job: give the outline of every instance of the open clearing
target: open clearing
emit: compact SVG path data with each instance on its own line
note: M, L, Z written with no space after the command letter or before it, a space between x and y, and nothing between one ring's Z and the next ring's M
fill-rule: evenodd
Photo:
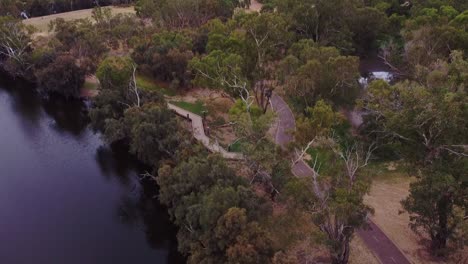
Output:
M380 178L374 180L369 195L365 197L365 203L373 207L376 213L371 218L400 249L412 263L419 264L452 263L462 263L459 259L465 253L460 252L447 262L432 258L427 250L428 240L415 234L408 226L409 221L409 217L408 213L404 212L402 207L400 201L407 197L409 193L409 186L411 182L411 178L407 176L403 176L384 179Z
M58 18L62 18L66 20L73 20L87 18L91 18L93 9L84 9L82 10L74 11L45 16L32 18L22 21L27 25L31 25L35 27L39 30L39 34L44 35L42 34L47 34L49 22ZM124 14L122 13L131 14L136 14L133 6L128 7L110 7L112 10L112 14Z

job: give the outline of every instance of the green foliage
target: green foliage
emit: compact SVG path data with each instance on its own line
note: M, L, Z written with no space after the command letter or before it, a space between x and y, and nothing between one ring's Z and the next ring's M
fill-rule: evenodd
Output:
M139 159L147 164L155 164L164 158L173 158L181 141L181 137L179 132L180 128L172 112L164 106L150 103L140 107L133 107L126 110L122 119L118 120L112 119L106 120L106 126L104 133L106 140L112 142L125 139L129 140L130 150L133 154L136 154Z
M80 91L84 83L85 77L84 71L76 65L76 59L67 55L58 56L58 57L44 68L41 69L36 72L36 77L40 86L49 92L55 92L63 95L66 97L80 97Z
M100 65L97 72L97 76L100 81L100 90L98 95L93 100L94 107L90 111L91 120L94 128L104 131L109 122L106 120L113 120L114 125L118 125L119 120L123 117L126 109L136 106L143 105L150 102L158 103L164 105L164 100L161 95L153 91L140 91L137 86L138 95L131 89L130 84L133 83L133 72L136 68L131 59L127 57L107 57ZM140 98L140 105L138 102L138 97Z
M179 101L172 101L171 103L179 107L196 114L200 116L203 116L203 113L207 111L205 106L203 102L201 101L197 101L194 103Z
M410 189L410 194L402 203L403 207L410 213L410 226L415 232L428 234L432 241L431 248L435 255L442 256L448 254L447 245L447 240L449 239L456 242L461 241L463 246L463 239L466 239L461 228L466 211L467 202L464 198L467 194L466 188L467 182L460 182L450 174L440 171L435 171L423 170L424 175L418 181L411 184ZM465 162L465 172L468 168L468 163Z
M432 252L437 255L447 254L448 241L457 241L461 219L458 215L460 210L466 215L466 186L468 182L466 175L467 166L466 157L466 143L468 112L466 105L467 100L466 89L466 67L460 65L467 65L460 52L453 52L451 63L440 61L438 67L432 70L425 67L421 71L427 74L421 74L421 84L405 81L392 86L380 81L373 82L369 87L369 93L365 105L371 114L367 122L377 134L384 136L381 140L385 143L390 144L397 150L406 161L410 162L419 179L411 185L409 197L403 201L404 208L411 214L411 226L413 230L423 231L432 239Z
M31 65L30 60L31 51L32 51L30 34L32 34L33 30L21 23L22 22L11 17L4 16L0 16L0 60L2 68L13 76L28 77L27 75Z
M279 69L279 75L285 85L290 96L300 105L302 109L314 104L316 100L322 99L333 102L336 104L353 103L358 87L357 79L359 75L358 70L359 60L357 57L341 56L337 49L329 47L319 47L311 40L302 40L292 45L289 51L289 56L282 60Z
M197 27L202 25L211 19L218 17L228 18L232 16L233 11L235 7L242 7L250 2L235 0L204 0L200 1L196 0L164 0L160 1L152 0L137 0L135 8L138 15L144 18L152 18L153 22L165 28L170 28Z
M183 32L171 31L164 31L159 33L154 34L150 40L144 40L136 46L132 54L133 59L146 71L162 81L170 81L174 83L176 87L188 85L190 78L188 70L187 71L188 63L193 56L192 49L192 39Z
M326 244L329 250L333 263L348 263L350 242L355 230L363 227L366 222L367 215L373 212L371 208L364 204L363 197L368 192L370 185L369 179L360 171L366 164L365 158L367 154L359 144L342 146L333 140L328 139L318 142L314 147L312 158L316 174L310 178L290 181L286 186L286 193L294 207L313 212L311 219L324 235Z
M332 128L333 128L338 126L344 122L344 117L339 113L333 111L332 106L328 104L322 100L318 100L313 107L309 107L305 109L306 114L298 119L296 123L295 139L298 144L302 145L306 145L310 141L317 137L330 135Z
M104 53L108 51L108 48L105 44L105 35L96 27L93 24L89 19L81 19L70 21L66 21L62 18L58 18L50 22L49 27L49 31L55 31L55 38L60 43L59 50L63 52L70 52L76 54L77 58L82 60L82 68L86 68L87 72L94 72L96 69L97 63Z
M143 90L150 91L158 91L168 96L175 96L177 92L172 89L164 87L165 88L162 87L151 78L144 75L139 74L136 78L137 82L137 86Z
M414 68L419 64L426 67L438 59L444 59L448 58L451 51L456 50L468 51L468 32L466 26L466 19L462 19L467 13L458 14L458 12L454 7L444 5L439 7L425 8L420 10L410 19L406 23L403 35L406 42L405 47L405 55L410 66Z
M234 82L238 82L241 86L248 83L245 76L245 71L243 68L243 60L241 56L236 54L228 53L218 50L211 52L206 56L199 58L195 57L190 62L190 68L197 73L194 82L198 85L213 88L222 88L229 94L232 96L238 96L239 91Z
M126 57L108 57L102 61L97 70L96 75L100 82L103 89L119 89L126 88L128 85L133 72L133 62L130 58Z
M379 35L385 31L387 21L384 13L378 9L364 6L361 1L351 1L331 0L327 1L311 0L278 0L274 2L279 13L284 15L291 21L295 31L305 38L309 38L322 45L328 45L337 47L342 51L348 53L355 51L362 53L371 48Z
M211 156L207 157L192 157L188 161L180 163L174 169L167 166L160 167L158 181L160 188L160 200L169 207L169 212L175 223L181 227L178 234L179 250L185 254L189 254L188 263L227 263L236 262L242 259L247 263L267 262L272 256L271 244L267 234L255 221L262 215L270 211L269 207L265 207L264 202L255 195L250 189L245 187L246 183L233 172L219 157Z
M287 48L293 36L288 30L289 25L284 18L276 14L267 13L263 14L254 13L248 14L242 12L224 24L218 20L211 21L206 27L210 29L208 36L207 48L208 54L200 58L194 58L190 64L191 68L195 73L195 83L213 88L221 88L230 95L242 99L247 109L253 104L253 100L266 113L269 99L274 88L274 62L283 54L279 51Z

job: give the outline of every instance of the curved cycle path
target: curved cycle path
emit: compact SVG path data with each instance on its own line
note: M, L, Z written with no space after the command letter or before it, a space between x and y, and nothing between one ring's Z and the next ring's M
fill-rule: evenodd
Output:
M361 229L356 232L363 240L366 245L378 258L381 263L386 264L410 264L410 262L394 243L392 242L378 226L369 219L369 229L365 230ZM270 100L271 105L278 118L275 139L276 143L283 148L286 148L287 144L293 140L291 132L295 130L295 119L293 114L287 103L282 98L276 94L273 94ZM292 166L292 172L297 177L307 177L313 175L313 169L305 162L301 159Z

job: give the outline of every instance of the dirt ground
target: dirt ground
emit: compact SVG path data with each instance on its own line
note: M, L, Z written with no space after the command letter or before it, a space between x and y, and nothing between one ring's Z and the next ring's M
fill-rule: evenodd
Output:
M464 263L455 258L459 258L466 253L460 252L450 260L448 262L431 257L427 250L428 240L416 235L408 226L409 220L409 216L403 209L400 203L409 193L409 187L411 180L409 176L389 179L379 179L374 181L369 195L365 197L365 202L374 208L375 213L371 218L399 248L407 257L412 263L419 264L452 263Z
M31 18L23 21L24 24L29 25L36 27L39 31L37 35L48 35L48 26L51 21L57 18L62 18L66 20L72 20L86 18L90 18L92 14L92 9L85 9L81 10L56 14L47 16L37 17ZM119 14L123 13L134 14L135 12L134 7L110 7L112 10L112 14Z

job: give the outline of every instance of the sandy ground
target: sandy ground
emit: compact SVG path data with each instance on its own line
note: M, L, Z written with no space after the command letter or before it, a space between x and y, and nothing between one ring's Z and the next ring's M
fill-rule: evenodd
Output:
M48 26L51 21L57 18L63 18L66 20L71 20L80 19L84 18L91 17L93 9L86 9L70 12L61 13L47 16L36 17L22 21L27 25L31 25L35 27L39 30L38 35L43 35L47 34L48 30ZM134 7L110 7L112 10L112 14L128 13L130 14L135 13Z

